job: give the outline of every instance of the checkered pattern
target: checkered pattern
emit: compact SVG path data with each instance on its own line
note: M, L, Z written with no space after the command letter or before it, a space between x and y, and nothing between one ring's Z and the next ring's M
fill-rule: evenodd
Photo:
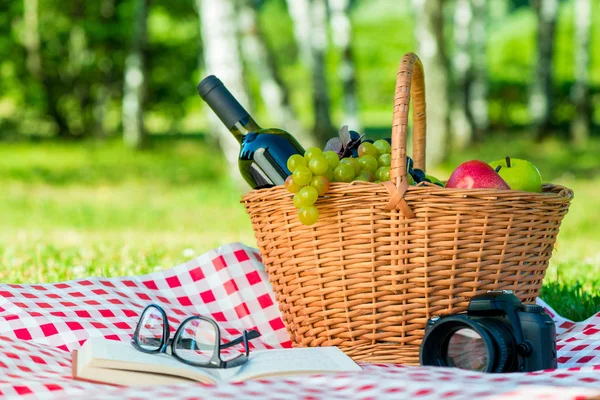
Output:
M256 329L262 333L261 341L253 341L253 345L261 348L284 347L291 346L258 252L240 244L231 244L212 250L197 258L171 269L137 277L117 278L89 278L52 284L36 285L0 285L0 334L23 340L28 340L65 350L78 349L88 337L102 336L113 340L129 340L143 308L150 303L157 303L166 311L172 331L188 316L198 314L212 317L220 324L224 338L239 336L244 329Z
M237 336L245 329L257 329L263 336L252 341L253 347L266 349L291 346L259 255L255 249L235 243L220 247L175 268L139 277L111 278L89 278L60 283L37 285L0 285L0 397L29 396L36 398L67 398L74 395L108 399L173 397L180 398L254 398L269 399L350 398L357 399L398 397L427 399L518 398L570 399L600 396L600 313L577 324L562 318L542 302L557 323L559 369L525 374L483 374L455 369L428 368L378 364L362 364L365 371L357 374L345 373L259 380L236 384L223 383L218 385L186 384L172 386L137 388L120 388L72 380L70 355L68 351L79 348L87 338L100 336L116 340L129 340L141 311L151 301L160 304L168 315L173 330L189 315L198 314L210 316L219 322L225 340Z

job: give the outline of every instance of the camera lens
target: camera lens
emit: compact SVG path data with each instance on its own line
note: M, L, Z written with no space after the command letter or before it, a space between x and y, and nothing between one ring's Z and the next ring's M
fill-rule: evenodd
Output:
M448 341L446 353L447 366L456 367L463 369L479 371L485 371L486 367L489 363L489 355L483 338L474 330L467 328L462 328L455 331L450 337Z
M420 356L421 365L427 365L451 367L457 367L462 369L486 372L507 372L515 370L517 361L514 337L510 328L505 322L494 318L477 318L471 319L463 314L443 318L430 327L422 341Z

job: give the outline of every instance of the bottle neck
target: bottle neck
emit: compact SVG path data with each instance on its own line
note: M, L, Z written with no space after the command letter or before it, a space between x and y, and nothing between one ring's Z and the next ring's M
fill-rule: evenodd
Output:
M262 129L253 119L249 114L244 118L243 118L237 122L229 129L238 142L242 142L244 135L254 132L258 132Z
M223 123L231 132L237 140L241 143L244 135L253 132L257 132L261 129L244 108L229 91L217 77L210 75L201 81L198 86L198 93L207 104L215 113Z

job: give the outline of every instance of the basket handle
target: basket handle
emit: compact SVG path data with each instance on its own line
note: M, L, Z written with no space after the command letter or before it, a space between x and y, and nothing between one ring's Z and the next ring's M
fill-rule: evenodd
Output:
M406 217L413 218L414 214L404 199L404 195L408 187L406 163L406 145L410 99L412 94L413 100L413 153L414 166L425 171L426 125L426 110L424 75L422 63L415 53L407 53L402 58L397 75L394 103L392 130L392 143L390 181L384 183L391 197L385 209L400 209Z

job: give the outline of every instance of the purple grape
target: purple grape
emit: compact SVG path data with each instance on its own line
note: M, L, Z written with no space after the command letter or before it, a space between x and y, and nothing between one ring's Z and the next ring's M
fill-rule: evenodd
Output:
M407 156L407 169L409 172L413 170L414 164L413 159L411 157Z
M354 141L358 140L362 137L361 136L358 132L351 130L349 131L351 140Z
M417 184L427 179L425 174L424 171L423 171L419 169L412 169L411 174L413 178Z

